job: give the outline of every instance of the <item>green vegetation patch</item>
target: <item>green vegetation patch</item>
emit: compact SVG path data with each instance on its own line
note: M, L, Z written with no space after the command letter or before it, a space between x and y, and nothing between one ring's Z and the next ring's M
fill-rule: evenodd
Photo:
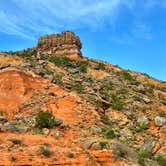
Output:
M114 108L112 109L121 110L124 108L125 103L121 100L115 95L112 95L112 99L111 106Z
M36 119L36 127L41 128L53 128L51 127L55 126L56 122L55 123L54 117L50 112L46 111L47 112L41 111L37 114Z

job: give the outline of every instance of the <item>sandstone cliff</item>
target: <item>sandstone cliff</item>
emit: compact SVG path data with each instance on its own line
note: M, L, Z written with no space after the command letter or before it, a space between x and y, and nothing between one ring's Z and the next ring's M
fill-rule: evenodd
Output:
M72 58L80 58L82 54L80 50L82 47L82 45L79 37L74 34L73 32L69 31L65 31L60 34L56 34L48 35L41 37L38 42L37 49L40 53L44 53L48 55L62 56L66 56Z

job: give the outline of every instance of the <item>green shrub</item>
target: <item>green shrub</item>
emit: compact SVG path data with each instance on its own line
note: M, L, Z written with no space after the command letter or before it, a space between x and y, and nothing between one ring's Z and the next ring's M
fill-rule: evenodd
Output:
M88 76L85 76L84 79L85 82L92 83L94 82L92 77Z
M25 50L27 51L18 52L18 56L19 56L26 59L31 61L33 58L34 57L36 57L37 53L37 51L35 50Z
M100 118L101 121L105 124L109 124L110 122L110 118L106 115L102 115Z
M124 94L124 95L128 93L129 92L125 89L121 89L117 91L117 94Z
M45 69L45 74L50 75L54 73L51 71L52 70L47 69Z
M14 162L18 161L17 160L17 158L13 156L9 156L9 161Z
M166 166L166 156L165 158L162 154L158 154L154 156L154 160L158 162L157 163L161 166Z
M46 157L50 157L51 156L51 152L49 148L46 146L40 146L38 152Z
M53 63L57 66L61 67L70 66L72 65L72 60L66 57L58 56L49 56L45 57L48 58L46 59Z
M135 81L135 78L126 71L124 71L120 73L121 77L126 80L131 81Z
M83 93L84 91L84 89L82 85L78 83L72 82L71 85L71 90L76 91L78 93Z
M97 67L95 68L98 70L105 70L105 65L102 63L98 63Z
M32 130L32 134L35 135L42 135L43 133L42 129L36 128Z
M146 149L141 149L137 151L138 157L143 158L148 158L150 156L148 150Z
M123 148L119 147L115 147L113 150L113 155L114 153L115 158L119 159L120 158L126 158L124 157L128 154L127 153Z
M36 119L36 127L41 128L52 128L55 124L54 116L49 112L47 111L45 112L41 111L37 114Z
M58 74L54 74L53 80L53 84L54 83L58 85L61 86L63 85L62 75Z
M101 140L100 145L102 148L106 148L108 146L108 142L104 141L102 141Z
M155 85L149 83L147 84L146 85L146 91L150 92L148 93L153 93L155 88Z
M114 108L112 109L121 110L124 108L125 103L119 99L116 95L112 95L112 99L111 106Z
M137 132L141 132L148 129L149 127L149 125L144 122L139 122L137 125L136 130Z
M147 149L141 149L137 151L138 157L138 162L142 165L144 166L146 161L146 158L150 158L151 156L151 155Z
M74 156L74 154L70 152L67 154L68 159L69 158L73 158Z
M162 110L159 111L159 116L164 117L166 117L166 112Z
M166 99L165 98L161 98L163 99L160 99L160 103L163 103L161 104L166 105Z
M113 130L111 129L107 131L106 134L106 138L108 139L112 139L116 137L116 136Z
M85 73L87 72L88 64L86 61L79 61L81 62L76 62L78 63L79 71Z
M111 105L100 100L95 100L94 102L97 107L100 107L104 110L108 109L110 106Z
M8 140L14 144L20 144L18 145L22 144L22 140L13 138L9 139Z
M102 132L103 132L105 137L108 139L112 139L116 137L116 135L113 129L109 126L106 126L102 128Z
M115 89L114 84L113 86L112 82L107 82L103 84L102 85L99 91L100 92L100 96L102 96L102 98L109 101L111 97L110 95L110 91ZM106 80L102 80L103 82Z

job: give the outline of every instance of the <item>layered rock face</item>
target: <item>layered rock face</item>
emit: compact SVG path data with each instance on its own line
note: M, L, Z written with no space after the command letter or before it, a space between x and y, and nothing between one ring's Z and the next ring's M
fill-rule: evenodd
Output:
M39 39L37 47L37 49L39 53L41 52L48 55L59 56L66 56L72 58L81 58L82 56L80 49L82 48L82 45L79 37L74 34L73 32L69 31L65 31L60 34L57 34L47 35L40 38Z

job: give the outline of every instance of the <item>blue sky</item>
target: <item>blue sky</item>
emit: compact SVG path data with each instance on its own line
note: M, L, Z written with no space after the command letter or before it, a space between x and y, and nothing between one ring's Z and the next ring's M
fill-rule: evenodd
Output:
M81 37L83 45L82 51L84 55L91 58L103 60L113 64L116 64L124 68L146 73L161 80L166 81L166 0L89 0L0 0L0 50L3 51L18 50L31 47L36 45L38 37L45 34L58 33L65 30L71 30Z

